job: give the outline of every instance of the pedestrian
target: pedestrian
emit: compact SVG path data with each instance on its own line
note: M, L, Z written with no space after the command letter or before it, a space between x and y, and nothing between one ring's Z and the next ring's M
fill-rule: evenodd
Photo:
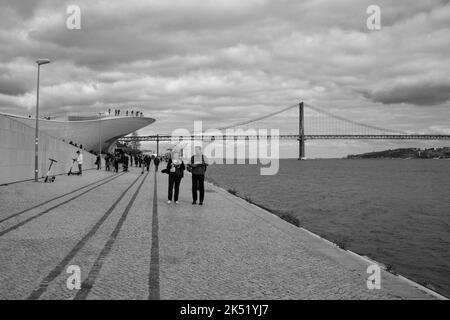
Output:
M114 159L114 169L116 173L118 173L119 167L119 158L117 154L115 154Z
M123 172L127 172L128 170L128 160L129 162L128 156L124 153L122 156L122 162Z
M149 155L145 155L144 160L144 164L147 170L148 173L149 171L149 170L152 158L151 160L151 157Z
M158 170L158 168L160 161L159 156L158 158L157 154L153 160L155 167L155 172L159 171Z
M207 164L207 159L202 153L202 148L199 146L195 146L195 154L191 158L191 162L188 166L188 170L190 170L192 174L192 196L193 200L192 204L195 205L198 199L197 195L197 191L199 191L199 205L203 205L204 197L204 181Z
M111 159L111 155L109 154L108 153L105 157L105 171L110 171Z
M98 153L95 164L97 165L97 170L100 170L101 168L101 155L99 154Z
M184 175L185 165L183 161L179 157L179 152L174 151L171 156L164 171L166 174L167 172L169 176L168 191L168 204L170 204L172 200L172 196L174 192L174 198L175 204L178 204L179 192L179 187L182 179Z
M75 153L77 153L77 157L76 160L78 167L78 175L82 175L83 156L83 155L79 150Z

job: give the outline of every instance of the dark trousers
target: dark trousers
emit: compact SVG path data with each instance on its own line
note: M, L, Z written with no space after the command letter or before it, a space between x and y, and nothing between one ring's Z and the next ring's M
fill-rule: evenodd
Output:
M196 175L192 174L192 197L194 202L198 201L197 200L197 190L199 191L200 195L200 202L203 202L204 198L204 175Z
M178 201L179 192L179 188L181 180L181 177L176 177L175 175L171 174L169 174L169 179L168 196L168 200L172 200L172 197L173 189L175 189L174 196L174 201Z
M82 173L82 164L78 164L78 168L79 170L78 174L81 175Z

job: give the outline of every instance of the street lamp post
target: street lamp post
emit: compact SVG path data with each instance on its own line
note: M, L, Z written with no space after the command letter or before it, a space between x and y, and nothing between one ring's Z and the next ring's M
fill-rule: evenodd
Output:
M101 158L102 148L101 131L101 113L99 113L99 166L101 170Z
M39 85L40 71L40 67L41 65L50 63L50 60L46 59L38 59L36 62L38 66L37 81L37 94L36 109L35 122L36 120L35 127L35 182L38 182L38 152L39 130Z

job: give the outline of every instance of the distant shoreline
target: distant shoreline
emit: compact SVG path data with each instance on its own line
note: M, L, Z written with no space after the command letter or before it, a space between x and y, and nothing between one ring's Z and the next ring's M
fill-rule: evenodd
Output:
M443 147L441 148L430 148L426 149L414 148L403 148L373 152L366 153L354 155L348 155L346 159L411 159L450 159L450 147Z

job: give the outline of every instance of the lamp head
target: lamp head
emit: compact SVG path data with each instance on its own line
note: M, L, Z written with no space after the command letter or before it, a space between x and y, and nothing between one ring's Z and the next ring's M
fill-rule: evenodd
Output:
M39 59L35 61L37 62L36 63L39 65L47 64L51 62L49 59Z

